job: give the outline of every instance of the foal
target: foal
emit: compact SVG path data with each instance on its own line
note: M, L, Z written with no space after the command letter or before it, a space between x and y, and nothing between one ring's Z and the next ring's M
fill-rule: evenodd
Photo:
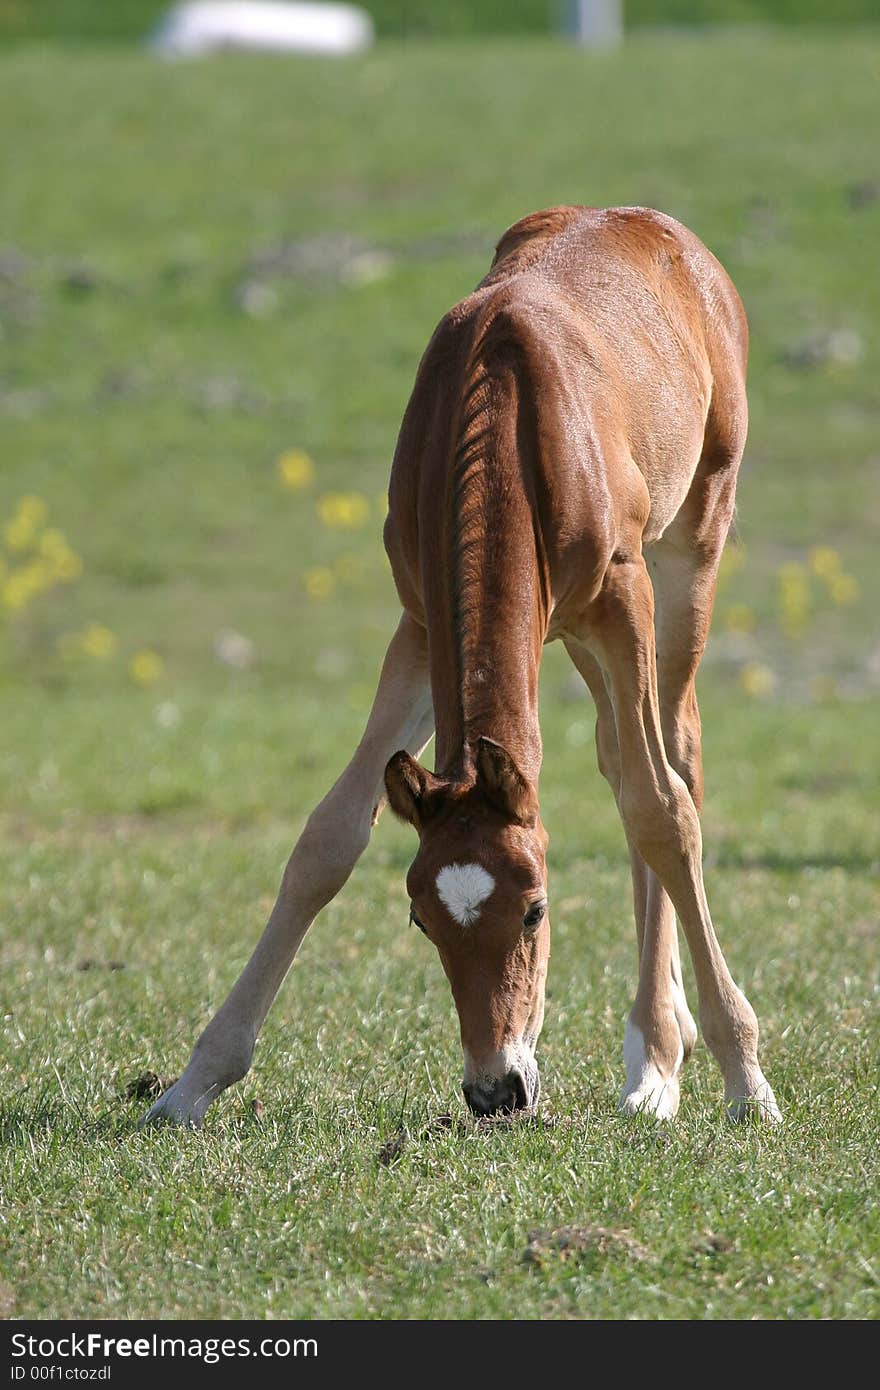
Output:
M366 731L348 767L309 819L290 859L268 926L230 996L201 1036L183 1077L155 1104L146 1119L199 1124L212 1100L248 1071L259 1028L315 915L344 885L386 801L418 833L419 847L407 879L413 921L435 942L458 1008L465 1060L464 1092L471 1109L482 1115L534 1106L540 1091L535 1049L541 1029L550 934L545 853L537 790L542 754L537 702L543 643L560 637L596 701L598 762L616 797L630 851L640 965L637 995L625 1029L623 1110L671 1117L678 1108L680 1073L697 1037L682 985L676 913L694 964L703 1034L721 1069L730 1118L779 1119L776 1102L757 1060L757 1017L730 975L713 928L703 884L699 812L702 800L700 725L694 682L708 632L719 560L733 513L736 478L745 439L747 326L739 297L723 269L693 234L669 217L650 210L559 207L524 218L501 238L490 273L439 325L422 359L395 451L385 541L404 613L389 647ZM435 773L416 760L436 729Z

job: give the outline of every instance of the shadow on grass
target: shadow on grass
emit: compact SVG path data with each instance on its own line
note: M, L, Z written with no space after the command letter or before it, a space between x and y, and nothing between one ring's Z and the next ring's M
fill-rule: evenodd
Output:
M11 1146L25 1138L40 1137L57 1130L65 1121L64 1106L59 1102L40 1100L29 1103L6 1102L0 1105L0 1144Z
M54 1141L74 1139L79 1143L106 1138L124 1139L131 1130L131 1107L122 1100L113 1103L96 1116L89 1116L80 1105L53 1092L45 1092L34 1096L25 1095L0 1101L0 1145L11 1147L35 1139L44 1140L50 1137Z

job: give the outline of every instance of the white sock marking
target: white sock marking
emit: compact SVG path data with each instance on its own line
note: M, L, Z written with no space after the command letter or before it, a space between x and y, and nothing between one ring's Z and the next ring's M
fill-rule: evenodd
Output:
M478 863L446 866L437 874L436 887L440 898L453 918L462 926L469 926L479 918L481 904L490 896L495 886L495 879Z
M621 1099L621 1108L627 1113L633 1114L643 1111L654 1114L660 1119L673 1118L678 1106L678 1073L683 1060L683 1048L680 1043L673 1074L668 1080L664 1080L658 1069L648 1060L641 1030L628 1019L626 1024L624 1043L624 1057L627 1073L627 1081Z

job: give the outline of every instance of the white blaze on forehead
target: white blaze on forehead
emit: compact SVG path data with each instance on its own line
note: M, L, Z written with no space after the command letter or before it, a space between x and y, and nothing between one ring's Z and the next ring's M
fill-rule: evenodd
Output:
M441 900L451 915L460 925L468 926L478 919L482 903L490 896L495 886L495 879L478 863L445 866L436 877L436 887Z

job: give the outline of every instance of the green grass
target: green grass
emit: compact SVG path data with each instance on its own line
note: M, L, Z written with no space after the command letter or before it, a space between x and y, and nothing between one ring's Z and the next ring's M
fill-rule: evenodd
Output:
M9 521L24 494L39 495L83 562L82 577L41 594L0 622L0 951L4 974L0 1044L0 1306L18 1316L875 1317L878 1309L877 1108L878 651L873 595L878 520L878 194L873 143L880 39L639 39L600 61L549 44L386 48L347 64L234 60L168 68L137 54L19 50L0 59L0 123L14 130L0 184L0 411L4 436L0 520ZM705 834L709 893L728 958L763 1022L763 1061L787 1116L779 1132L728 1130L715 1066L702 1046L688 1070L677 1124L627 1123L615 1114L623 1023L636 982L628 867L610 796L594 769L591 710L554 648L544 662L542 807L549 830L554 944L542 1062L545 1103L535 1124L475 1126L462 1111L455 1012L433 948L405 924L410 834L386 821L350 884L315 927L265 1028L251 1078L212 1110L203 1133L137 1133L125 1083L146 1069L175 1076L260 932L291 840L358 737L396 605L378 534L389 460L418 357L438 316L479 278L499 232L525 210L564 201L655 204L686 220L725 261L744 295L752 324L752 428L739 498L744 565L725 581L702 683L707 779ZM346 532L321 525L316 500L338 489L367 498L366 524ZM568 1226L614 1231L567 1255L544 1239L538 1260L523 1261L530 1232ZM779 607L785 567L795 563L811 604L798 634ZM838 604L809 557L829 545L857 586ZM315 483L286 491L275 460L294 447L314 457ZM221 663L214 646L227 628L253 643L247 670ZM118 645L104 660L77 648L88 623L110 628ZM127 664L143 648L162 657L160 679L140 687ZM315 570L332 572L336 589L323 601L309 595ZM843 353L823 348L829 333L848 335Z

